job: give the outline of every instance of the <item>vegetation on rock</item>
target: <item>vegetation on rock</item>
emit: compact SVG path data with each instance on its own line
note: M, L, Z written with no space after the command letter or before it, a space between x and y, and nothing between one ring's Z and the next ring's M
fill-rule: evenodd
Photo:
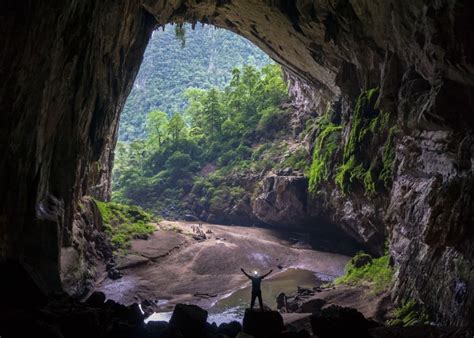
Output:
M388 289L392 285L394 272L392 267L390 266L388 253L378 258L372 258L365 253L360 252L350 260L346 266L344 275L335 279L334 284L363 285L370 287L370 292L374 294L378 294Z
M131 239L142 237L153 233L156 227L150 223L154 219L151 215L143 210L141 207L121 204L112 202L103 202L95 200L96 203L101 214L105 229L105 231L111 242L115 251L118 252L126 250L129 247Z
M288 98L288 91L280 67L276 65L268 65L260 69L250 66L233 69L230 83L222 89L214 88L207 90L191 88L185 94L188 104L184 114L176 113L170 116L166 113L155 110L148 115L146 127L149 135L144 139L131 142L119 142L117 146L113 182L114 187L113 200L123 203L136 204L158 213L166 209L172 214L180 211L187 200L202 199L203 203L210 203L210 207L232 203L243 195L244 190L236 184L225 180L230 176L257 172L270 169L276 166L278 156L283 157L296 166L303 166L304 156L300 150L284 156L288 149L285 141L278 138L284 135L287 127L288 112L280 107Z
M422 306L412 299L407 301L402 305L396 308L393 313L394 317L386 323L390 326L401 326L405 327L423 324L430 324L430 318L423 306Z
M389 188L390 183L394 157L393 142L393 129L390 128L390 116L388 112L385 112L377 108L377 102L379 94L379 89L375 88L361 93L357 100L351 120L351 127L348 139L343 150L343 161L337 170L335 181L344 193L350 192L353 187L357 185L361 186L364 190L366 195L370 197L374 196L382 187ZM382 155L378 153L379 144L384 144ZM382 142L385 138L386 142Z
M360 94L357 100L351 116L347 139L344 144L341 135L345 126L332 122L331 118L334 114L334 108L330 105L324 115L317 119L315 123L307 128L316 128L316 136L314 142L313 156L309 173L309 191L315 195L319 193L319 185L324 182L333 181L345 195L361 188L366 196L373 197L383 189L389 189L392 181L393 166L395 158L394 139L395 128L391 127L392 123L389 113L377 108L378 102L379 89L375 88Z
M331 167L334 166L334 155L340 143L340 135L342 127L331 122L330 117L333 110L333 106L329 106L327 112L322 116L321 116L317 122L319 131L316 137L314 144L313 156L311 166L308 173L309 179L309 191L314 194L318 194L318 188L320 183L329 179L330 175Z

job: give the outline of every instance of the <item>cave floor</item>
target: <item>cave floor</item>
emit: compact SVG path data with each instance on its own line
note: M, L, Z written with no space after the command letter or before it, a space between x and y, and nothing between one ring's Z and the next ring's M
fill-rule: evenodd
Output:
M192 303L208 308L221 298L248 283L247 279L240 271L241 267L249 271L257 270L264 273L271 269L275 270L273 276L289 268L298 268L313 271L323 279L331 279L342 274L349 257L343 255L307 249L300 241L288 240L288 234L277 230L253 227L229 226L202 223L200 228L196 222L162 221L156 225L156 231L146 240L141 239L133 240L131 247L127 254L117 259L118 267L124 276L117 280L108 279L105 270L96 290L104 292L108 298L127 305L148 300L156 302L160 311L171 311L177 303ZM202 239L204 233L207 239Z

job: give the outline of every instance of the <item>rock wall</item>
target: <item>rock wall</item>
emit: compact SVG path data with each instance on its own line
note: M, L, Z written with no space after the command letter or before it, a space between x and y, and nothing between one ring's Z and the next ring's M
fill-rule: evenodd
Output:
M68 246L64 246L61 250L61 263L60 275L64 291L76 298L82 298L94 290L96 281L101 272L105 271L105 266L113 261L113 255L110 243L106 235L101 215L96 204L92 198L88 197L84 197L79 201L79 206L74 218L72 229L72 245Z
M10 258L21 262L45 290L60 290L59 265L60 246L72 246L73 222L80 197L89 193L91 177L105 149L113 140L118 117L136 74L147 42L155 23L136 1L72 1L60 4L56 2L3 1L1 5L0 30L4 38L0 44L0 73L3 81L0 87L0 188L0 258Z
M71 230L79 199L98 183L109 171L98 171L97 160L112 158L103 151L113 149L117 119L136 73L149 35L156 22L163 24L173 21L205 22L229 29L250 39L312 89L321 106L334 102L342 124L341 141L344 145L350 138L356 96L371 88L380 87L378 108L388 113L397 126L395 171L390 189L376 204L361 195L342 194L330 185L317 204L319 210L334 211L347 230L367 241L381 242L377 234L386 231L391 239L391 252L399 268L396 292L399 298L414 297L424 302L443 323L466 324L473 317L472 226L474 69L473 2L468 0L390 0L378 2L359 0L288 1L258 0L213 0L71 1L59 4L53 1L31 2L6 0L1 5L0 73L3 80L0 86L0 192L0 257L20 261L44 289L59 289L59 247L72 244ZM106 188L95 193L106 198ZM375 139L370 149L377 150Z
M335 181L335 177L343 157L342 153L354 124L354 103L343 102L338 110L341 116L342 137L338 141L338 149L331 158L329 179L320 184L318 193L307 203L310 207L307 213L317 216L325 216L374 252L381 252L384 238L388 237L390 254L397 268L396 284L392 294L400 303L408 299L416 299L425 305L434 316L434 320L455 325L465 325L473 322L473 231L471 226L474 220L473 199L474 138L470 116L460 117L462 110L472 106L473 89L469 86L463 87L445 79L432 85L409 66L399 80L398 92L391 104L398 114L393 123L395 156L389 189L381 189L369 197L362 188L345 193ZM373 157L384 148L385 139L381 139L371 151ZM301 86L293 86L294 95L312 97L305 90L300 91ZM307 110L307 101L300 97L296 102L304 102L300 109ZM382 72L382 89L384 81L395 81ZM380 101L390 102L390 98L380 96ZM309 137L310 142L317 143L317 137ZM318 108L311 107L310 112ZM316 135L322 130L316 129Z

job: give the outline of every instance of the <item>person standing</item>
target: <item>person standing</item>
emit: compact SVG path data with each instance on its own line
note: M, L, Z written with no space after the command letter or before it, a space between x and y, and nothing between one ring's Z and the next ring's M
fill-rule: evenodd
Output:
M259 276L258 272L254 271L253 275L248 275L242 267L241 270L251 281L252 283L251 305L250 309L253 311L254 303L255 303L255 299L258 298L259 304L262 312L264 311L263 304L261 289L261 281L270 274L274 270L271 270L266 274L262 276Z

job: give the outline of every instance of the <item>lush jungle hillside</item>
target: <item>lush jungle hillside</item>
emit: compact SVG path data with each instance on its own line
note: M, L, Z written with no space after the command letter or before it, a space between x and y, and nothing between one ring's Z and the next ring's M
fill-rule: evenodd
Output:
M208 26L197 26L193 31L189 25L180 26L168 26L163 30L155 31L145 54L143 63L121 118L119 141L116 148L113 178L113 200L125 204L139 205L156 214L169 218L192 214L210 221L245 223L258 222L251 210L239 210L239 218L230 211L236 204L249 208L256 184L267 171L290 166L294 169L303 169L309 159L308 153L295 143L290 132L290 112L288 108L288 88L281 67L275 64L261 51L248 41L233 33Z
M149 113L146 120L146 138L117 144L114 174L114 200L124 203L137 204L165 217L180 216L190 213L200 216L203 211L224 214L226 204L232 205L252 192L255 179L264 172L279 166L304 167L306 155L299 152L288 157L292 163L279 163L278 158L288 155L288 122L290 115L284 104L288 99L288 90L280 66L270 64L260 69L250 66L232 69L230 83L222 89L214 88L208 90L192 88L185 91L184 96L187 107L183 114L177 113L171 115L156 109ZM294 157L301 154L300 164Z
M144 138L146 134L146 117L149 112L156 109L163 111L170 115L176 112L183 113L186 103L183 93L186 89L191 87L203 89L222 88L229 83L232 76L232 68L252 65L260 68L267 64L272 62L270 58L247 40L231 32L211 26L197 25L193 31L190 25L185 25L181 28L176 25L168 25L163 29L154 31L144 56L143 62L131 93L128 98L121 117L119 138L124 141Z

